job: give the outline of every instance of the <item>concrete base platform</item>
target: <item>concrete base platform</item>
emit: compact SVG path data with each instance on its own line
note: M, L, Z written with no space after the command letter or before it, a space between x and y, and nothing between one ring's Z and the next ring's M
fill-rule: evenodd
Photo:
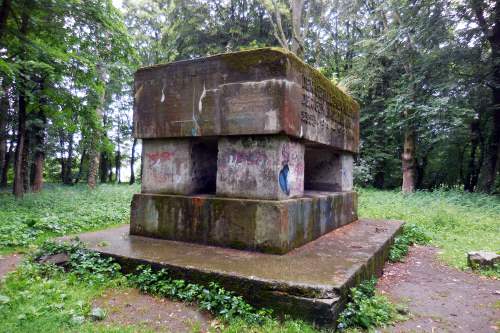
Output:
M227 289L242 295L252 304L273 309L279 314L284 313L313 322L319 325L333 325L346 302L349 288L372 275L380 275L394 237L399 231L403 223L399 221L382 221L362 219L337 229L299 248L293 250L284 255L275 255L188 243L134 236L129 236L129 225L97 232L87 233L78 236L91 249L118 260L127 272L142 264L149 264L156 268L166 268L173 277L204 284L214 280Z
M307 191L303 197L284 200L267 200L232 198L209 195L191 195L135 194L132 201L130 233L134 235L159 238L178 241L197 243L279 254L285 253L319 237L332 230L357 220L357 192L331 192Z

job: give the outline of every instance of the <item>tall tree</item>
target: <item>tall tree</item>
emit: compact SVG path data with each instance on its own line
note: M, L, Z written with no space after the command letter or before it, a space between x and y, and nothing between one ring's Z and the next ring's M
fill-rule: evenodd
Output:
M493 1L471 0L469 4L475 16L477 23L481 29L483 37L489 43L490 51L489 61L490 63L490 70L486 84L491 90L492 96L491 103L489 107L489 116L492 122L491 131L489 138L489 143L485 150L485 157L481 175L481 189L487 192L494 192L495 181L500 170L500 71L500 0Z

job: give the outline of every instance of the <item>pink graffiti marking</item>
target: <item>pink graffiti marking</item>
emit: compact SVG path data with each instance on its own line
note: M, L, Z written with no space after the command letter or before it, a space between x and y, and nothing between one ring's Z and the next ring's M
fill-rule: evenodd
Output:
M173 152L166 151L162 152L157 152L147 153L146 156L152 163L153 165L159 162L162 162L170 160L174 155L175 153Z

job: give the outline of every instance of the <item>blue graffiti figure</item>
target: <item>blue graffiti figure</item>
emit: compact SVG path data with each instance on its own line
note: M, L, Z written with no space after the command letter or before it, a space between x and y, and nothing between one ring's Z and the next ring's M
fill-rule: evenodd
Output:
M285 164L279 174L279 184L282 191L288 195L290 194L290 190L288 184L288 178L289 168L287 164Z

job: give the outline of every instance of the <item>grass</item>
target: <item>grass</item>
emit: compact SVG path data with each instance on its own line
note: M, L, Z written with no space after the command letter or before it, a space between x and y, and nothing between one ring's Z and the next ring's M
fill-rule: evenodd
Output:
M24 251L31 245L38 244L51 237L76 233L84 231L100 229L119 224L128 223L132 194L139 191L138 186L118 185L102 185L92 192L87 189L86 185L70 186L49 185L41 193L33 194L26 194L23 200L17 200L8 192L0 192L0 254Z
M403 220L416 225L430 237L431 244L439 247L442 261L461 269L466 267L466 252L474 250L498 251L500 247L500 197L450 191L420 192L410 195L403 195L397 192L360 189L359 215L365 217ZM126 332L147 331L146 327L133 326L123 327L111 327L88 319L93 300L110 288L131 287L119 276L99 280L95 279L98 274L91 274L92 278L83 279L75 272L66 273L59 270L45 270L35 267L30 263L26 263L0 283L0 332L32 332L36 331L55 332ZM38 245L45 240L57 236L105 228L109 226L128 222L132 194L139 191L138 186L118 185L101 185L97 190L90 192L84 185L69 187L48 185L41 194L27 194L24 200L16 201L9 193L0 193L0 254L22 251L30 252L33 245ZM252 324L240 319L222 320L217 330L221 332L277 332L281 333L308 332L318 332L312 326L300 321L288 320L281 322L272 320L260 325ZM498 271L489 274L498 276Z
M25 261L15 272L10 273L0 287L0 332L126 332L147 332L147 328L132 325L125 327L116 326L112 327L107 327L98 322L94 322L88 319L92 309L92 300L98 297L106 290L110 288L122 289L127 284L123 278L119 276L113 278L101 279L96 279L89 274L85 276L71 272L67 273L53 266L41 266Z
M359 216L373 218L402 220L418 226L425 231L430 238L430 244L439 247L440 258L446 263L462 270L467 267L466 253L475 250L486 250L496 252L500 250L500 197L481 194L452 191L417 192L408 196L394 191L381 191L370 189L361 189L359 201Z

